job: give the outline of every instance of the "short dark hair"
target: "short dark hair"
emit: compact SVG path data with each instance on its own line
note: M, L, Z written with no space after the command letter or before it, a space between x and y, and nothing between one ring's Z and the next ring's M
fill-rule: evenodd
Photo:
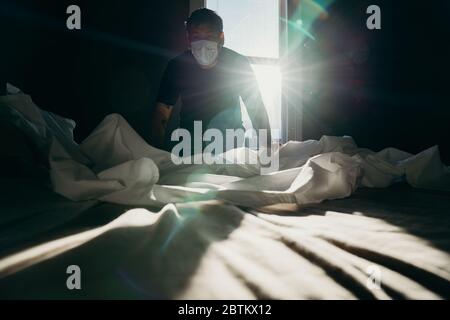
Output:
M187 32L191 32L192 27L203 25L207 25L214 31L219 32L223 32L223 21L221 17L214 11L206 8L202 8L196 10L192 12L190 16L185 23Z

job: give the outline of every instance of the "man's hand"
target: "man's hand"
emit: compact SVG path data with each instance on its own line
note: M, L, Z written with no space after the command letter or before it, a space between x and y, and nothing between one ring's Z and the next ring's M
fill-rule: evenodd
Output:
M166 130L167 124L170 118L173 107L162 103L158 102L153 113L152 126L153 143L155 147L162 148L164 145L164 141Z
M255 74L253 70L248 62L244 67L243 73L245 74L243 85L241 93L241 97L244 103L249 116L252 123L253 128L257 131L259 136L259 130L263 129L267 130L267 137L266 141L263 146L260 145L260 147L271 148L272 139L271 134L271 129L268 114L263 102ZM261 140L257 142L261 144Z

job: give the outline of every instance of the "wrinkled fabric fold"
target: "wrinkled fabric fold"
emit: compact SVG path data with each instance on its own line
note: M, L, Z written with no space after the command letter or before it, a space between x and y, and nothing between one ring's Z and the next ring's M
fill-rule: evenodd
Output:
M108 202L132 205L162 205L172 203L218 199L244 206L257 208L279 204L291 204L302 205L320 202L324 200L348 197L359 187L383 188L404 179L413 187L446 190L450 190L450 169L441 162L438 146L435 146L415 155L393 148L388 148L378 152L359 148L351 137L338 137L324 136L319 141L288 142L277 150L275 155L279 163L278 171L267 174L261 174L263 166L258 161L260 152L244 148L230 150L219 156L223 163L208 165L203 164L191 165L174 163L171 153L150 146L137 134L124 118L117 114L108 115L91 134L79 146L67 135L62 135L65 129L48 122L29 96L21 93L0 98L0 105L5 109L14 110L17 125L48 151L50 174L55 192L75 201L96 199ZM75 125L68 119L60 118L59 124ZM23 121L17 121L17 114L22 115ZM206 181L207 177L215 177Z

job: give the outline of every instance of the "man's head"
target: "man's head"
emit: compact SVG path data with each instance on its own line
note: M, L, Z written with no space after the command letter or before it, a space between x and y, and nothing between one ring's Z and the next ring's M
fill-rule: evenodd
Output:
M224 44L223 22L220 16L217 15L214 11L204 8L195 10L187 20L186 25L187 36L190 47L193 54L200 66L204 68L212 68L217 62L218 55Z

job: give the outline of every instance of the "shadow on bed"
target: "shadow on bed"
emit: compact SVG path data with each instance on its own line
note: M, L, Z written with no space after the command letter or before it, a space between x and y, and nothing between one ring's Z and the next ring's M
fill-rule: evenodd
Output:
M343 199L325 201L319 204L311 205L305 207L299 210L296 214L305 215L324 215L330 211L360 215L380 219L404 229L408 233L421 238L427 241L437 248L450 253L450 243L449 239L450 225L450 192L427 190L414 188L404 183L397 183L385 189L360 188L351 197Z
M215 243L226 239L239 226L244 213L235 207L226 205L217 207L212 203L204 203L200 209L187 205L174 206L159 214L152 214L144 210L139 215L144 219L148 219L149 223L142 226L131 221L131 225L113 227L97 236L96 240L84 244L74 249L1 280L2 290L0 294L1 299L54 298L104 298L161 299L178 297L182 293L201 263L202 257L209 247ZM66 270L70 264L78 265L82 273L82 290L68 290L66 286L67 275ZM210 208L211 204L217 208L212 216ZM95 258L100 252L102 257L101 261ZM88 234L85 239L80 241L94 238ZM94 229L86 233L92 233Z
M424 240L433 247L446 253L450 253L450 193L443 191L433 191L413 188L403 183L397 183L386 189L380 189L362 188L358 190L350 197L345 199L326 201L322 203L308 206L299 210L299 215L320 215L324 216L332 212L336 212L379 219L393 226L399 227L406 233ZM433 291L438 293L444 297L450 297L450 284L435 275L413 265L385 256L356 248L345 247L345 250L350 251L354 254L389 268L407 276ZM334 243L337 247L342 244Z

